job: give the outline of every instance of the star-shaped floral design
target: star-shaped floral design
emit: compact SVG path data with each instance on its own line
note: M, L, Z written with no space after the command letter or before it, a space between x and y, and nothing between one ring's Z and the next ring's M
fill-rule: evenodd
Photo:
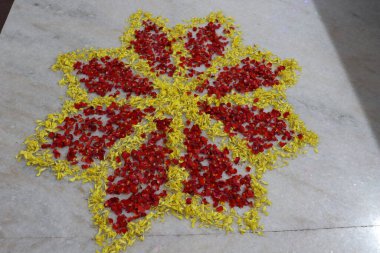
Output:
M20 152L19 157L25 159L28 165L36 166L38 174L49 168L59 180L65 177L72 181L79 180L93 184L88 203L95 225L100 229L95 237L103 252L117 252L132 244L137 238L143 239L145 233L151 226L151 221L169 214L188 219L194 224L232 231L235 225L243 233L247 231L261 233L262 228L259 224L259 213L266 213L266 207L269 203L262 178L265 171L285 164L287 158L293 158L308 145L316 147L317 135L308 130L286 101L285 89L295 84L299 67L293 59L282 60L267 51L262 51L256 46L243 46L239 31L231 19L220 13L212 13L204 18L196 18L171 28L167 26L167 20L139 11L130 17L130 25L121 38L122 44L120 48L102 49L85 49L59 55L53 70L59 70L64 74L60 84L66 86L69 99L65 101L61 112L48 115L46 121L38 121L37 132L25 141L26 148Z

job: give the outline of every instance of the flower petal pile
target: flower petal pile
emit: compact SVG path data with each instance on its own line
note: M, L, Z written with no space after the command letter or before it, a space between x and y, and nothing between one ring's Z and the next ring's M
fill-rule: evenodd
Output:
M283 60L255 46L244 46L238 29L230 18L220 13L212 13L204 18L196 18L173 27L167 27L167 20L139 10L130 17L129 26L121 38L122 44L120 48L100 49L84 49L60 55L52 69L64 73L60 85L66 85L68 99L64 102L61 112L49 114L45 121L39 121L35 134L25 140L26 148L19 153L18 157L25 160L27 165L36 166L37 176L46 170L52 171L59 181L65 177L72 181L78 180L94 184L87 204L93 215L93 222L99 229L95 239L102 248L102 252L118 252L133 244L136 239L143 239L153 220L169 214L190 220L191 224L233 231L262 233L262 227L259 223L261 213L266 214L266 208L270 203L266 196L267 191L262 178L265 171L284 165L288 158L294 158L308 146L317 147L318 136L307 128L286 100L286 89L296 83L299 67L293 59Z

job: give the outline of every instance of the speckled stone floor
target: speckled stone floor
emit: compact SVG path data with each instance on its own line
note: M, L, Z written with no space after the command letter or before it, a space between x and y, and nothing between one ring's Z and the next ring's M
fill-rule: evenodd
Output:
M209 252L380 252L380 99L379 76L380 58L380 1L349 1L339 0L327 1L295 0L251 1L247 0L225 1L178 0L158 1L116 0L112 1L54 0L16 0L0 35L0 253L95 252L96 245L93 240L96 230L91 224L87 203L89 186L65 181L57 182L49 172L35 178L35 171L14 159L25 137L33 133L36 119L42 119L49 113L59 110L65 90L57 85L60 75L49 70L58 53L85 47L112 47L120 45L118 39L125 25L125 19L139 8L167 17L175 24L195 16L206 16L210 11L219 10L234 18L241 28L245 44L257 44L284 58L295 57L304 69L297 86L288 90L288 98L307 125L320 135L319 154L310 153L291 161L287 167L266 173L265 179L269 184L269 197L273 204L268 210L269 216L263 218L265 232L263 237L250 234L242 235L235 233L226 235L222 231L203 229L191 229L188 221L181 221L169 216L164 223L156 222L144 242L137 242L127 252Z

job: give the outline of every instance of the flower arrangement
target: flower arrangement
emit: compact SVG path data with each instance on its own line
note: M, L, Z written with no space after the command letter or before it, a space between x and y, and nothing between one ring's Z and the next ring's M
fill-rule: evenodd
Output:
M84 49L59 55L53 70L63 72L63 77L59 84L67 87L68 99L64 102L61 112L49 114L46 120L38 122L36 133L25 140L25 149L17 156L36 168L38 175L49 169L57 178L93 184L87 204L93 216L93 222L99 229L95 239L102 248L102 252L118 252L133 244L136 239L143 239L153 220L162 218L167 214L191 220L191 226L213 227L231 231L236 227L241 233L250 231L261 234L260 215L270 203L266 196L267 191L262 177L267 170L286 165L289 158L294 158L308 146L317 147L318 135L307 129L286 99L286 89L296 83L299 67L294 59L282 60L269 52L261 50L256 46L243 46L240 32L231 19L218 12L203 18L194 18L187 22L171 27L167 26L167 20L139 10L129 18L129 26L121 38L121 47L106 49Z

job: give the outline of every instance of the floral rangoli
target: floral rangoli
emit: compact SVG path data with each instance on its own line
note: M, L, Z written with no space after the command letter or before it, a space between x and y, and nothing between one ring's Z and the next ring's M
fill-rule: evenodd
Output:
M129 26L121 38L121 47L105 49L84 49L59 55L52 70L63 72L63 78L58 84L66 86L68 99L64 102L61 112L49 114L46 120L37 122L36 133L25 140L25 148L17 156L36 168L38 176L45 170L50 170L58 180L65 178L92 184L88 205L98 232L95 237L103 252L118 252L133 244L136 239L142 239L154 220L169 215L188 219L192 226L216 227L230 232L236 229L242 233L249 231L261 234L260 215L266 213L266 207L270 204L262 177L267 170L286 165L288 159L305 152L307 146L317 147L318 136L307 128L286 100L286 89L296 83L297 73L300 69L295 60L279 58L257 46L244 46L240 33L232 19L220 13L212 13L204 18L194 18L187 22L171 27L167 26L167 20L139 10L130 17Z

